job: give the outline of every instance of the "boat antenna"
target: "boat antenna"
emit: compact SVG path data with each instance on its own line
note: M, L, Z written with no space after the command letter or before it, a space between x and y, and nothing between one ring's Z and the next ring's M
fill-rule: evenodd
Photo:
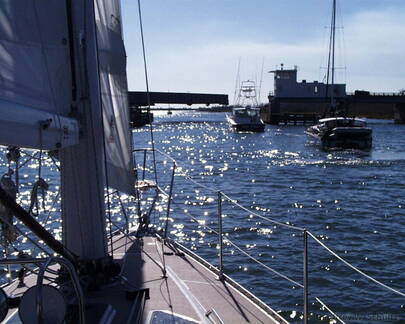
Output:
M240 81L240 69L241 57L239 57L238 62L237 74L236 75L235 85L233 101L234 101L234 105L236 105L238 100L237 95L238 90Z
M158 185L155 150L153 130L152 120L150 110L151 112L151 103L149 86L148 73L146 53L143 29L142 15L141 4L141 0L138 0L138 7L139 19L140 29L142 48L144 66L145 82L146 86L147 102L147 113L148 115L151 141L153 161L154 173L156 185Z

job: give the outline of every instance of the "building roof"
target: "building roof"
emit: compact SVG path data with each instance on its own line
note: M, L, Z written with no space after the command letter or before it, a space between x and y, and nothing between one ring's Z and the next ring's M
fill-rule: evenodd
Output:
M297 72L297 69L278 69L276 70L272 70L267 73L270 73L285 72Z

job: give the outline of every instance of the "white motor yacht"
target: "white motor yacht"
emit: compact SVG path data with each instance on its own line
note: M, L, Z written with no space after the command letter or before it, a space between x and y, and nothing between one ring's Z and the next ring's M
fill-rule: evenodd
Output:
M234 131L259 132L263 132L265 128L265 125L261 119L260 114L260 108L245 107L239 107L232 110L232 114L227 116L229 124Z
M324 149L370 149L372 145L372 132L371 128L367 127L365 120L357 118L343 117L332 117L328 118L320 119L316 125L309 127L306 131L307 134L320 139Z

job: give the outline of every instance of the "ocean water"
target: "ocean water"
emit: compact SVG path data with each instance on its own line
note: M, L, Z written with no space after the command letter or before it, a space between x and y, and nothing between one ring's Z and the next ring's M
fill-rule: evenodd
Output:
M218 227L218 190L223 193L220 204L224 236L223 264L225 273L236 280L293 323L301 323L303 299L303 237L302 232L276 223L287 224L306 229L340 256L372 277L397 290L405 293L405 176L405 125L396 125L388 121L370 121L369 126L373 128L374 146L370 152L353 151L327 152L320 150L318 143L305 135L303 126L266 126L265 133L235 133L230 131L224 113L175 112L171 115L156 112L153 127L154 146L177 161L168 231L169 235L215 265L219 265ZM337 259L310 237L308 243L309 265L309 284L311 323L334 323L316 299L317 297L347 323L405 323L405 299L362 276ZM44 158L41 168L42 175L50 186L45 196L45 210L38 218L56 238L61 239L59 189L60 185L56 162ZM38 176L39 160L34 158L21 169L19 202L27 207L30 203L31 190ZM157 153L155 159L159 186L169 193L173 162L166 156ZM137 152L138 177L153 178L153 154ZM150 128L146 126L133 132L134 145L136 149L152 146ZM167 198L163 198L157 202L151 222L165 228ZM39 253L29 240L23 238L15 246L14 256L20 251ZM115 222L122 223L123 219L117 199L112 199L112 212ZM0 160L1 175L8 170L3 148ZM133 202L123 199L131 217L135 214ZM153 201L145 195L144 211ZM27 160L37 152L29 152L22 159ZM40 193L40 210L42 206L42 198Z
M319 143L304 134L304 126L267 126L264 133L235 133L229 130L224 113L176 112L171 115L156 113L153 131L155 147L173 157L180 166L175 176L170 229L170 235L218 266L218 197L215 191L220 190L249 210L243 210L227 199L221 200L223 230L225 234L224 263L225 273L237 280L292 322L300 322L303 302L303 291L299 286L275 273L280 273L298 283L303 283L303 232L283 227L259 217L264 216L276 221L307 229L321 241L343 258L369 275L395 289L405 292L405 148L404 125L396 125L389 121L368 121L373 130L373 147L371 151L343 151L327 152L320 150ZM320 299L347 323L405 323L405 298L396 294L365 278L338 260L311 238L308 243L310 310L313 316L311 322L329 322L315 297ZM168 188L171 173L169 160L156 158L159 180ZM135 148L151 146L150 127L145 127L134 131ZM200 187L185 179L185 174L208 188ZM138 156L138 164L142 164L142 156Z

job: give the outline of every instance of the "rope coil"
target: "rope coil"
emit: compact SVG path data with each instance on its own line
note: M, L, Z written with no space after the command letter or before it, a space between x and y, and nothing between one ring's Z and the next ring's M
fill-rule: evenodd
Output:
M42 208L45 209L45 198L46 192L49 188L49 184L42 178L40 177L34 184L32 189L31 192L31 203L29 209L29 213L35 216L39 216L39 201L38 197L40 193L42 197ZM35 210L34 212L34 208L35 206Z

